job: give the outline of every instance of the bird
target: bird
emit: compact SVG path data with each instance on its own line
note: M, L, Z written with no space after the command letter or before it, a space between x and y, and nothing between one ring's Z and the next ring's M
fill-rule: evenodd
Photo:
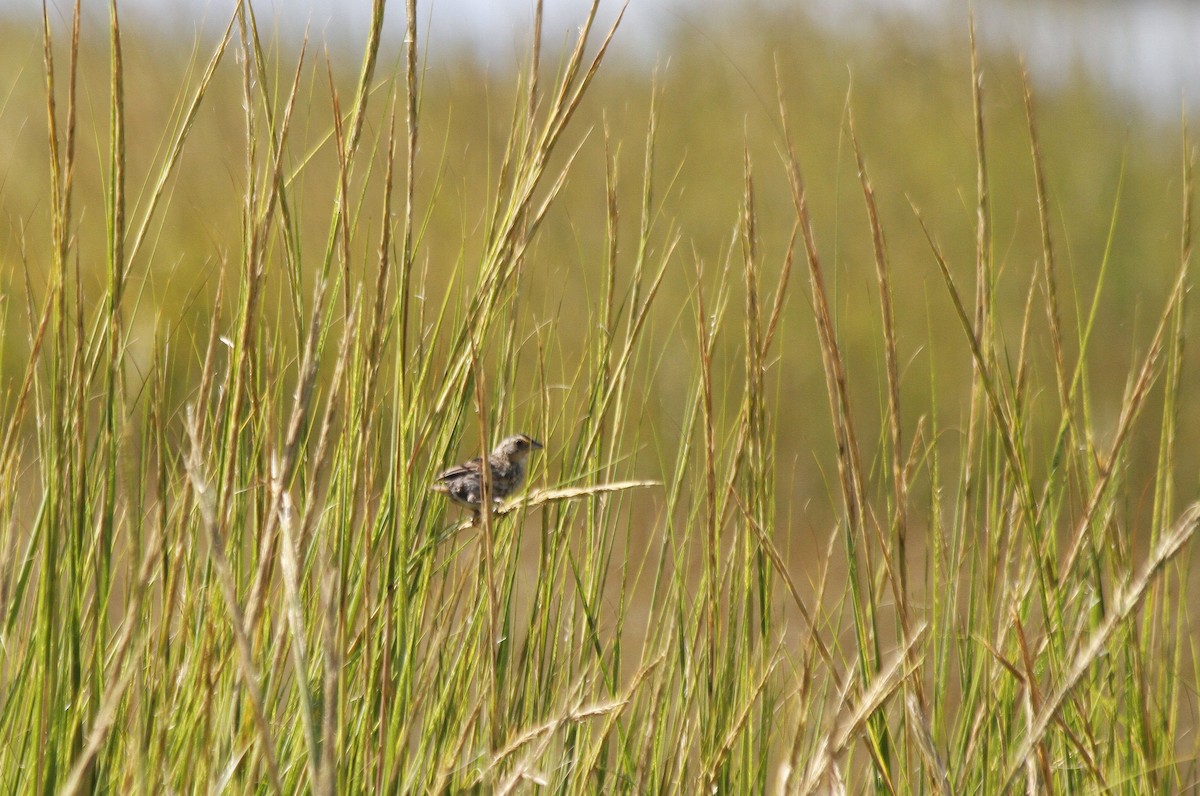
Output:
M526 434L519 433L504 438L487 457L490 473L491 498L495 505L518 490L524 481L527 470L527 458L533 451L543 449L543 445ZM479 514L483 488L481 475L484 459L477 457L441 472L430 487L433 491L445 494L452 502L472 510L477 521Z

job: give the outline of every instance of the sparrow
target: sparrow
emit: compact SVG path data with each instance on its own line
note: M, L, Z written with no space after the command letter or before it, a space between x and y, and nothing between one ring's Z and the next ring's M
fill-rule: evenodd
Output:
M492 502L498 503L518 490L524 481L527 469L527 459L530 453L543 448L542 444L524 433L505 437L487 457L487 463L490 469L490 483ZM453 502L470 509L478 516L481 502L483 457L477 457L442 472L430 488L449 497Z

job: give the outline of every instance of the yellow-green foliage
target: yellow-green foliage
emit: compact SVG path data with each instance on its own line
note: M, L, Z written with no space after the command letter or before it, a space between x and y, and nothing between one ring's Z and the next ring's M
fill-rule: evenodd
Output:
M544 781L569 792L761 792L849 787L851 792L1165 792L1195 785L1188 578L1171 563L1197 527L1191 500L1200 460L1187 306L1191 171L1184 125L1137 115L1082 78L1032 96L1032 128L1017 57L973 50L967 31L940 43L822 33L792 11L737 6L700 37L681 27L656 70L604 45L607 19L581 40L486 66L464 53L411 50L390 33L374 48L279 40L243 5L223 42L86 16L75 48L67 9L42 28L9 21L0 30L0 694L0 791L504 792ZM440 468L519 430L547 443L530 476L535 494L469 526L426 487Z
M779 162L778 74L814 210L814 226L839 288L838 322L864 401L873 404L881 376L877 313L861 310L873 301L870 240L845 131L847 106L854 111L896 270L897 323L907 339L905 384L917 397L907 422L929 412L928 362L938 362L948 417L958 419L970 370L910 201L926 216L965 285L973 270L975 166L966 35L918 50L891 39L837 40L819 35L797 14L777 12L778 18L742 17L711 21L721 38L679 35L657 69L635 62L608 62L572 123L581 147L573 173L530 251L522 306L589 318L602 287L604 127L621 165L622 243L633 248L645 131L656 71L660 105L656 157L660 242L673 227L682 238L681 255L664 282L665 302L677 307L691 291L697 258L716 274L729 253L740 201L743 148L758 166L757 207L769 268L776 268L791 229L793 209ZM1093 346L1105 354L1090 373L1099 412L1112 417L1120 404L1129 363L1150 334L1148 317L1170 289L1179 247L1180 125L1139 115L1086 82L1077 81L1038 99L1038 122L1064 283L1065 322L1074 323L1094 291L1114 218L1107 300L1101 300ZM129 279L138 300L134 361L146 364L160 314L188 338L206 326L218 265L240 246L245 137L237 70L224 68L207 95L153 238ZM518 71L435 51L426 60L416 197L425 227L419 260L433 288L424 301L437 303L453 272L469 284L481 254L482 229L510 124ZM4 284L7 293L45 282L49 219L41 47L36 29L10 27L5 35L3 134ZM998 53L986 61L988 143L999 311L1018 330L1028 282L1042 250L1019 71L1015 55ZM170 125L212 44L180 39L167 42L133 26L127 34L128 177L132 195L151 180L167 146ZM302 78L289 154L304 252L320 262L336 182L326 65L311 54ZM103 229L101 164L106 143L106 43L98 25L84 30L77 190L79 258L85 284L101 284ZM779 362L796 407L822 406L824 389L811 319L796 305L785 320L792 332ZM782 459L797 462L797 489L811 496L812 468L829 460L828 439L806 411L780 411ZM366 134L374 149L387 126L393 72L377 79ZM283 96L291 81L297 46L266 42L274 92ZM644 390L659 412L677 406L686 385L666 371ZM5 374L16 374L28 348L20 315L9 310ZM685 359L691 339L679 339L678 318L664 312L651 319L652 333ZM364 255L377 243L378 208L367 204L358 220L355 251ZM577 354L585 329L568 324L554 330L568 354ZM354 76L345 51L335 52L334 80L345 94ZM381 64L394 65L400 40L384 40ZM1040 337L1032 357L1043 368L1051 361ZM382 152L375 151L371 179L382 179ZM1184 467L1200 468L1200 455L1185 450ZM379 189L364 178L351 192ZM549 78L559 59L549 56L543 70ZM1154 448L1134 445L1144 463ZM522 318L525 334L538 322Z

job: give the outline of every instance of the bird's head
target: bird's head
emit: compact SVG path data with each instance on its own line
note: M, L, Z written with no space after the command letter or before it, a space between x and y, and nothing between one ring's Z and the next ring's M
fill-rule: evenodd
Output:
M542 444L525 434L515 434L502 440L494 451L494 455L502 456L510 460L522 460L532 452L543 448Z

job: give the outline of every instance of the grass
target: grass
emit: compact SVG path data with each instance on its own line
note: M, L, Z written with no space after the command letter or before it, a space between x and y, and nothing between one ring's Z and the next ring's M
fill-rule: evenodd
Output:
M418 10L408 0L406 41L392 72L380 56L385 3L379 0L355 79L308 47L291 59L263 38L251 5L241 3L212 52L196 55L141 187L133 180L126 43L115 2L109 8L106 119L89 131L100 154L103 191L79 195L81 11L64 32L46 17L43 42L49 176L47 240L29 243L22 270L6 265L0 387L0 729L0 784L5 792L515 792L540 783L564 792L1170 792L1195 788L1195 674L1186 552L1200 516L1179 483L1192 214L1191 147L1183 135L1175 275L1142 343L1135 334L1116 412L1104 386L1115 354L1099 345L1121 210L1113 207L1106 253L1094 275L1064 267L1032 90L1021 91L1039 250L1033 267L997 256L993 127L974 46L968 70L975 177L969 266L939 241L948 218L913 204L902 225L924 233L923 264L935 279L920 333L908 327L907 286L861 123L849 112L839 137L852 158L864 224L852 231L875 302L848 307L840 254L824 247L783 76L773 114L776 154L765 162L744 146L736 214L723 221L727 242L705 250L671 216L680 177L658 164L665 90L656 89L638 142L579 124L619 23L591 16L553 66L543 63L540 21L510 97L507 134L487 155L486 207L479 226L435 241L433 207L452 192L453 148L428 136ZM178 306L153 276L169 248L163 237L190 153L215 146L196 137L201 112L215 101L240 104L240 153L217 217L237 207L236 244L197 254L210 277ZM518 429L548 443L527 494L469 524L426 487L442 467ZM568 272L561 293L538 269L568 184L595 174L580 238L597 235L586 277ZM824 497L801 503L787 484L796 419L831 439ZM785 363L807 344L818 355L824 387L808 393ZM854 356L862 329L875 329L873 363ZM762 201L769 182L785 185L790 207ZM88 231L96 206L103 207L103 246ZM1136 441L1157 441L1151 466L1133 452ZM640 174L625 176L629 147L639 148ZM960 381L938 368L949 359L970 375ZM929 383L905 374L920 355Z

